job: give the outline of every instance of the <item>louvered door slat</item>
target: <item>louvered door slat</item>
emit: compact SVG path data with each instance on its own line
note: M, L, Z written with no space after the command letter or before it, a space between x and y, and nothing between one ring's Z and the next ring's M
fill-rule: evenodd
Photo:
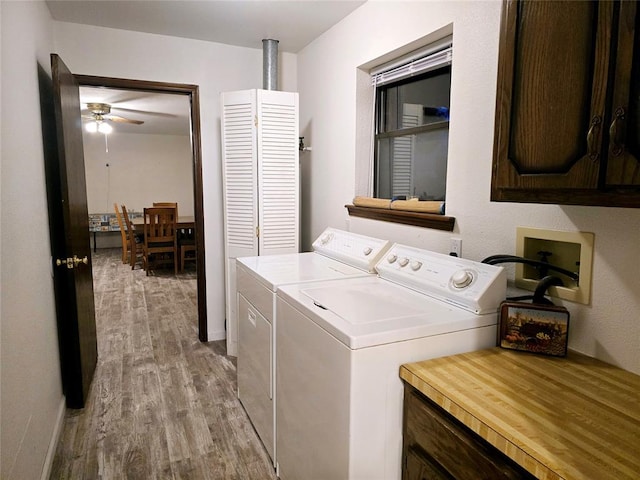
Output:
M258 133L259 163L259 172L258 176L260 193L259 218L261 233L259 241L260 254L272 254L295 253L299 251L299 177L298 154L298 95L289 93L268 91L260 91L258 105L259 118Z
M293 253L299 252L299 177L298 154L298 93L258 90L222 93L222 146L225 254L225 288L227 331L227 350L230 355L237 355L237 296L235 274L235 258L242 256Z
M225 245L227 259L258 254L258 242L256 236L257 214L257 199L256 195L257 177L257 146L254 119L256 114L255 101L255 91L222 93L222 140L224 197Z

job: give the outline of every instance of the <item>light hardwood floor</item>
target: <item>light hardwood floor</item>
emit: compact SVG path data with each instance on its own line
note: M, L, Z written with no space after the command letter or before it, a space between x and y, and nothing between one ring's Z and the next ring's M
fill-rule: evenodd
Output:
M236 359L226 356L225 341L201 343L197 337L196 278L193 269L176 277L170 271L147 277L141 269L132 270L122 263L120 249L109 249L93 254L93 268L99 355L97 368L86 407L81 410L67 410L63 429L53 463L51 479L277 479L266 453L236 396Z

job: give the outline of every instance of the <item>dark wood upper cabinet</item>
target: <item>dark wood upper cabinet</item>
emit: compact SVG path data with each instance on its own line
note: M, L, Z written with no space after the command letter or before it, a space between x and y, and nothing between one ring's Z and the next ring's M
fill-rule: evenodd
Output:
M635 207L640 207L640 123L640 53L638 19L636 1L559 1L512 0L504 2L500 39L492 185L491 200L498 201Z

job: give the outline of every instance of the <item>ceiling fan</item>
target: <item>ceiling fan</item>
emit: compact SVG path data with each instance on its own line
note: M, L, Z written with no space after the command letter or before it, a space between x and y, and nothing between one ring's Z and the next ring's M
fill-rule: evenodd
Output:
M143 121L130 119L111 114L111 105L104 103L87 103L87 109L91 115L84 115L83 118L88 118L92 120L91 122L87 123L85 127L88 132L98 132L106 134L110 133L112 131L112 127L106 121L125 123L140 125L144 123Z

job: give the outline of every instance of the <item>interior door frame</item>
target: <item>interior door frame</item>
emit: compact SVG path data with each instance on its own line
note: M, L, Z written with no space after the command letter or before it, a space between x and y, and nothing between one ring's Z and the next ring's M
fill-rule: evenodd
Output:
M196 260L197 282L198 319L198 335L201 342L208 341L206 294L205 256L203 200L203 187L200 118L199 89L198 85L170 83L94 76L74 74L80 86L104 87L108 88L145 91L159 93L188 95L190 99L191 139L193 159L194 197L194 209L196 237Z

